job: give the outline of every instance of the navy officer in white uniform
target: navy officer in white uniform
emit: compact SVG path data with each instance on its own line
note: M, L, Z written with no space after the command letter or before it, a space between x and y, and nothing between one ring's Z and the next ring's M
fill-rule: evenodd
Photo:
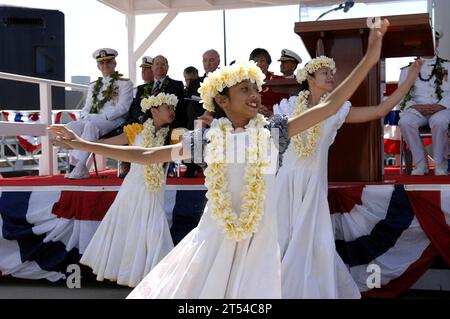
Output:
M89 141L94 141L118 127L125 122L125 118L128 112L133 99L133 83L128 79L122 78L122 75L115 71L117 51L109 48L104 48L94 51L93 56L97 62L97 66L103 75L90 84L88 91L85 105L81 112L81 119L68 123L67 127L74 131L76 134ZM70 164L75 166L72 172L65 175L66 178L77 179L89 178L89 172L86 166L89 153L76 150L70 151Z
M428 124L431 128L433 157L435 162L435 175L439 176L443 176L447 175L448 167L448 129L450 121L450 86L449 75L450 65L449 61L436 56L422 57L424 61L420 74L413 87L400 104L402 111L400 114L399 126L402 134L411 151L415 168L411 174L414 175L423 175L428 173L428 163L423 145L418 132L420 127ZM400 75L399 84L403 82L406 78L408 68L403 68ZM439 39L443 36L442 32L436 31L436 46L437 48Z
M295 72L299 63L303 62L299 55L292 51L288 49L284 49L281 51L281 55L278 60L280 63L280 71L283 75L284 78L289 79L295 79Z

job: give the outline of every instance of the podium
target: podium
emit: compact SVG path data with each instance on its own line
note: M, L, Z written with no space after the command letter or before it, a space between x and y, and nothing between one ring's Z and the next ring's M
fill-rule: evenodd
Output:
M372 182L383 180L383 129L381 120L376 120L368 123L356 124L344 124L338 132L336 139L329 152L328 169L329 181L338 182L347 182L351 181ZM389 57L418 56L434 55L434 39L428 14L413 14L415 15L388 16L390 26L383 40L383 47L380 62L374 66L350 100L353 107L378 105L381 101L384 87L384 58ZM334 59L337 67L336 80L336 86L348 75L359 62L366 51L369 32L366 18L356 18L358 19L335 20L307 22L299 22L295 24L295 32L300 36L311 56L325 55Z

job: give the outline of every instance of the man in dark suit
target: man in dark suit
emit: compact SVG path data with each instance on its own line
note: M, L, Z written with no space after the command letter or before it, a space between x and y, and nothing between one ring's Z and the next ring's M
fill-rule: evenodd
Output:
M210 49L203 53L203 65L205 72L203 76L190 82L186 89L185 95L185 99L187 103L187 128L192 131L195 127L195 121L199 119L199 117L212 118L213 117L217 118L225 116L225 114L220 108L216 108L215 112L211 114L204 109L201 103L198 102L200 99L198 91L200 85L207 75L208 73L213 72L217 69L220 63L220 55L216 50ZM190 163L187 161L183 161L187 168L184 177L195 177L200 169L202 168L194 163Z
M202 81L204 80L208 73L213 72L217 69L220 63L220 55L215 49L211 49L204 52L203 57L203 65L205 72L203 76L195 80L192 80L186 90L186 94L185 96L188 102L187 105L187 127L190 131L194 129L194 124L197 119L204 114L205 110L201 103L192 100L193 95L194 96L199 98L198 90ZM222 110L216 109L214 116L216 118L225 116Z
M147 119L141 109L140 103L142 99L151 95L156 95L162 92L176 95L178 99L178 103L176 107L175 119L171 127L186 127L187 122L186 115L186 108L184 100L184 87L182 82L170 78L167 74L169 67L167 59L163 55L158 55L153 60L152 68L154 79L150 82L143 85L139 86L131 107L130 110L128 124L137 122L142 123Z

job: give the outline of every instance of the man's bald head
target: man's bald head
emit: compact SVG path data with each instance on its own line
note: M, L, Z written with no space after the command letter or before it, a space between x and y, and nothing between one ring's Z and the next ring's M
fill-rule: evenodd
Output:
M207 73L215 71L218 67L220 63L220 57L219 53L215 50L211 49L204 52L203 57L203 64L206 75Z

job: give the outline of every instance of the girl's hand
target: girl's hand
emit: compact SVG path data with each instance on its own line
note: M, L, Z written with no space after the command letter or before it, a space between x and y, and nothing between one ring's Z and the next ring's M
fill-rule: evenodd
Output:
M61 138L61 139L68 140L80 140L80 139L74 132L63 125L59 125L55 124L46 129L54 135Z
M74 133L74 132L63 125L52 125L47 129L53 136L54 134L55 138L52 143L57 146L73 149L77 143L84 141Z
M415 60L409 67L407 78L407 80L411 80L411 81L415 82L419 74L424 62L423 60L419 58L420 59Z
M379 24L372 27L370 31L368 42L367 56L368 56L373 64L377 63L380 58L382 45L382 40L384 36L388 29L390 22L386 19L382 19Z

